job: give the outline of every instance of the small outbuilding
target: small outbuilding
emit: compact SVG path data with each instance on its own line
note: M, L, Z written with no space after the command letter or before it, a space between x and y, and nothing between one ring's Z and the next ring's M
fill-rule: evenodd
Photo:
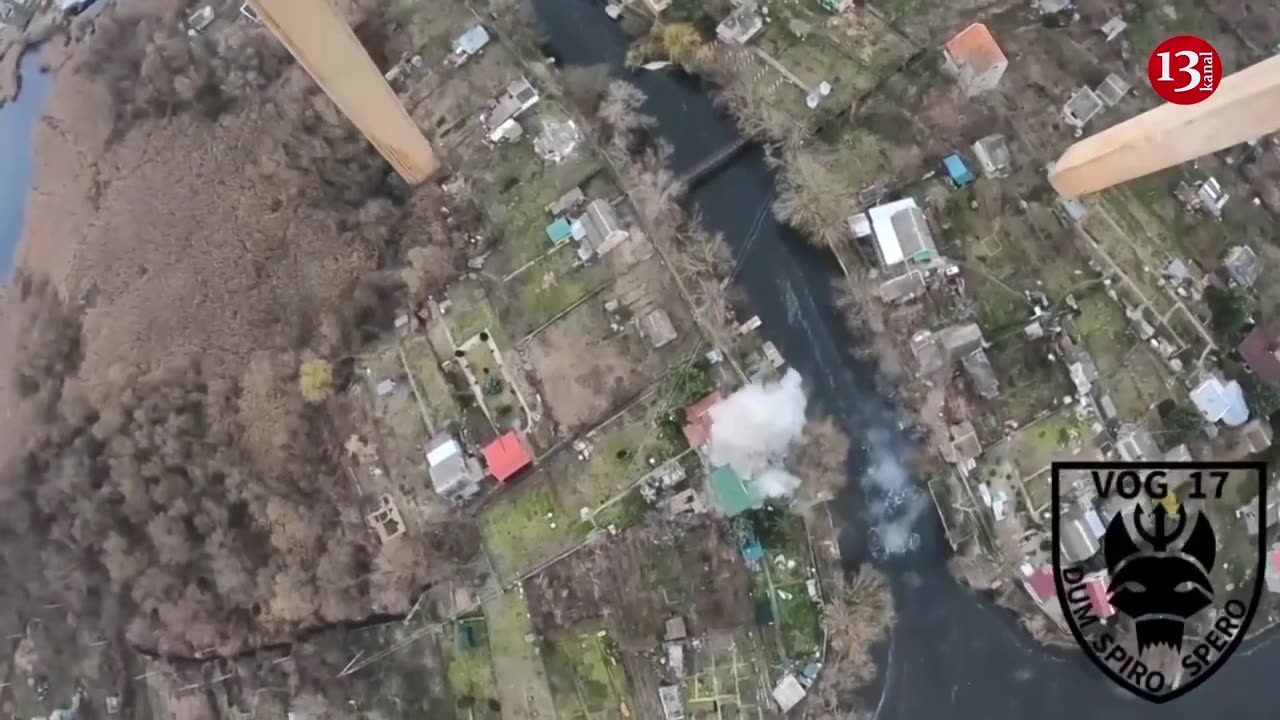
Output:
M975 23L970 25L947 42L944 48L944 63L947 70L955 75L962 89L969 97L995 88L998 84L1008 66L1008 60L988 28L983 23Z
M484 459L490 473L500 482L505 482L515 476L518 472L532 463L532 457L526 445L515 431L508 431L486 446L483 450Z
M963 188L973 183L975 178L963 159L957 154L954 153L944 158L943 165L948 178L953 185L958 188Z

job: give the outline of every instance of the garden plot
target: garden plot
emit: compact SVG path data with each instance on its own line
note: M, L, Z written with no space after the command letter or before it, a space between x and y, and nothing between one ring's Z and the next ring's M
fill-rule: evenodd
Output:
M533 630L523 592L516 590L495 597L484 604L494 676L501 679L496 688L504 720L544 720L557 717L555 705L548 684L548 679L538 645L528 640Z
M591 525L582 523L577 515L568 511L556 496L547 472L540 470L515 487L500 495L481 511L480 522L485 545L500 577L508 581L550 559L584 539Z
M698 329L663 268L655 258L638 263L608 289L582 303L532 338L525 351L543 390L552 417L562 427L573 432L601 421L609 412L647 388L699 341ZM641 333L639 324L647 315L659 310L665 313L678 337L656 349Z
M542 656L559 717L565 720L622 720L629 716L627 710L635 705L629 697L629 685L620 657L620 653L606 626L602 623L587 622L549 637L543 643Z

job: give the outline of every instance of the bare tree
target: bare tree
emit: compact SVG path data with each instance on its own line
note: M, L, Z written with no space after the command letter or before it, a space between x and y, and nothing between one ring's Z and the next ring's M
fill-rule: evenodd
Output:
M654 118L643 113L640 109L647 98L643 92L633 84L620 80L614 80L609 85L600 103L597 114L616 152L627 155L639 131L650 127L656 122Z
M599 109L610 84L608 67L604 64L571 67L562 72L561 79L566 98L581 111L589 115L595 115Z
M831 248L844 234L843 222L854 202L854 197L846 182L836 174L822 157L813 152L803 151L788 154L784 159L779 193L773 207L777 217L805 233L809 241L820 247Z
M845 717L857 701L857 695L864 685L875 677L877 668L871 653L874 647L887 638L895 619L892 595L884 576L871 565L863 565L855 575L840 584L826 608L824 620L829 642L828 665L824 670L813 693L815 708L818 717Z
M802 480L796 501L799 506L808 507L831 500L846 485L848 476L848 458L851 445L849 438L840 426L828 415L811 419L805 425L801 438L790 454L788 461L791 471Z

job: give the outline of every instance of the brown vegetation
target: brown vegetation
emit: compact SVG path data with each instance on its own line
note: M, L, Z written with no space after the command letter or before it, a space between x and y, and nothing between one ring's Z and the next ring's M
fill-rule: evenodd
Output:
M828 635L829 649L827 665L811 697L813 717L823 720L847 717L850 710L856 705L858 692L876 675L877 667L871 653L877 645L887 639L895 619L892 595L884 576L870 565L864 565L854 576L842 582L827 605L824 620Z
M788 457L789 470L802 480L795 502L799 508L807 508L832 499L846 486L848 475L848 458L851 444L847 435L831 417L814 417L807 421L800 439Z

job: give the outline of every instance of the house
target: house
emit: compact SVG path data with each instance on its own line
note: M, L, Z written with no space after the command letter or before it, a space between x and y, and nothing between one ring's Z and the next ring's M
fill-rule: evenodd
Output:
M257 11L250 2L246 1L239 8L240 14L254 24L259 24L262 22L260 16Z
M1105 42L1109 43L1121 34L1127 28L1127 24L1121 16L1117 16L1112 18L1102 25L1100 31L1105 35Z
M588 247L597 255L602 256L630 237L630 233L621 227L612 207L606 200L596 199L587 206L585 213L573 222L573 237Z
M1243 245L1231 247L1224 259L1225 268L1232 281L1245 288L1252 287L1259 277L1261 268L1259 259L1250 247Z
M975 323L968 323L949 326L938 331L935 336L945 352L949 364L968 356L981 349L985 343L981 328Z
M1130 425L1122 428L1117 437L1116 447L1122 459L1127 462L1134 462L1146 460L1155 461L1162 458L1163 454L1150 432L1144 428Z
M1011 155L1005 137L1000 134L992 134L980 139L972 145L972 149L982 173L989 178L1000 178L1007 177L1011 169Z
M1272 546L1267 555L1265 571L1265 580L1268 591L1276 593L1280 593L1280 547Z
M524 77L510 83L502 95L497 98L496 103L485 119L485 126L489 133L489 140L496 143L511 136L512 126L516 126L515 119L538 102L540 97L535 89Z
M1237 381L1224 382L1220 376L1210 375L1201 381L1190 393L1193 402L1207 421L1211 423L1221 422L1227 426L1238 427L1248 420L1249 410L1244 398L1242 389Z
M882 302L890 304L905 303L923 295L927 289L924 274L918 270L911 270L905 274L882 283L877 292Z
M954 153L944 158L943 163L944 169L951 183L958 188L962 188L972 183L975 179L972 173L959 155Z
M1081 224L1088 214L1088 207L1080 200L1076 198L1059 198L1058 205L1065 222L1072 224Z
M982 448L974 427L970 421L966 420L960 423L951 425L949 431L951 436L950 447L950 452L952 460L960 472L965 476L976 467L976 460L981 456Z
M480 24L476 24L456 38L452 45L452 58L455 65L459 65L467 59L478 54L490 41L490 37L485 27Z
M686 624L683 617L677 615L667 620L665 626L665 631L664 640L668 642L676 642L685 640L688 637Z
M1247 364L1249 370L1262 382L1274 386L1280 386L1280 323L1270 325L1257 325L1251 330L1238 347L1238 352Z
M1203 210L1216 218L1220 219L1222 211L1230 196L1223 190L1217 178L1211 177L1198 184L1196 193L1199 205Z
M548 238L552 245L557 247L571 239L572 235L572 230L569 221L562 217L558 217L546 227L545 231Z
M944 51L944 63L947 70L956 76L963 92L970 96L993 89L997 86L1008 65L1007 59L987 27L979 22L970 25L945 44Z
M1065 122L1078 129L1082 128L1087 122L1104 109L1105 103L1095 92L1087 87L1080 87L1072 96L1063 107L1063 115Z
M907 263L926 264L937 258L937 252L931 232L921 210L912 197L871 208L867 214L871 223L878 257L882 266L888 271L904 269Z
M1108 596L1109 576L1106 571L1098 571L1085 576L1084 582L1094 614L1100 619L1105 620L1115 613Z
M639 331L650 343L655 348L660 348L675 340L678 334L665 310L658 308L651 311L639 319Z
M531 464L533 459L530 452L516 432L509 431L484 447L482 452L485 460L485 464L490 472L498 482L505 482L514 476L521 470Z
M585 201L585 196L579 187L575 186L545 208L548 213L554 216L565 214Z
M779 682L772 691L773 698L783 713L788 712L803 700L806 694L805 688L792 673L788 673Z
M1259 453L1269 448L1273 441L1273 432L1269 422L1261 418L1255 418L1241 427L1240 434L1243 448L1250 453Z
M717 37L727 43L742 45L748 42L763 29L764 23L754 0L745 0L722 21L718 25L716 29Z
M708 482L712 499L718 510L727 517L732 517L748 510L763 507L763 498L759 493L754 483L741 477L731 466L726 465L712 469Z
M671 5L672 0L645 0L646 4L652 12L656 15L661 13Z
M1082 562L1092 557L1099 551L1100 547L1098 540L1085 517L1085 513L1078 507L1073 506L1068 510L1064 508L1058 534L1064 559L1074 563Z
M447 433L442 433L431 439L427 447L427 458L429 477L437 494L453 503L460 503L472 497L480 491L480 479L484 476L478 462L466 456L457 440Z
M679 688L677 685L667 685L659 687L659 695L664 717L665 720L684 720L686 716L684 710Z
M999 397L999 383L990 360L983 349L979 348L962 357L961 362L962 368L974 391L981 397L988 399L993 399Z
M712 420L708 411L713 407L725 399L724 394L718 389L686 408L685 413L686 424L684 425L683 432L691 448L698 449L705 447L710 438Z
M1131 84L1115 73L1110 73L1098 87L1095 92L1103 101L1108 107L1116 105L1131 88Z
M553 119L545 122L541 131L534 141L534 148L539 157L546 161L558 164L569 158L573 153L581 139L581 133L575 122L571 119Z

